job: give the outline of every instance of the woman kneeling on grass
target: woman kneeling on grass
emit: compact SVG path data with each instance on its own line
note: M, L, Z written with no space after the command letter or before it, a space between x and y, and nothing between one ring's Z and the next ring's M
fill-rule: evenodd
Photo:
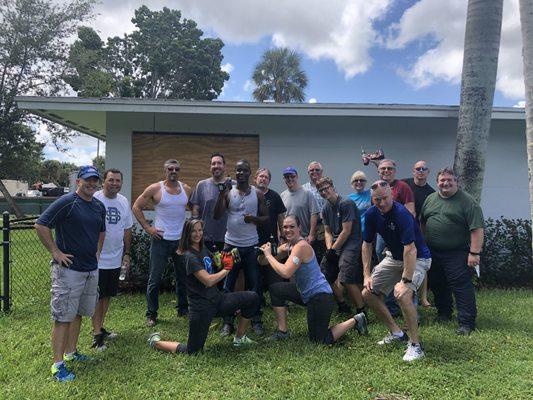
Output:
M261 300L256 293L251 291L245 291L230 293L221 293L215 285L227 276L233 266L233 257L229 254L223 254L222 261L223 269L217 273L212 255L204 245L203 240L203 221L195 219L186 221L177 253L183 255L183 266L186 270L186 284L189 301L189 332L187 344L177 342L161 341L160 333L154 333L148 338L149 345L159 350L176 353L196 353L203 350L204 345L212 319L216 316L220 317L234 315L239 309L241 317L233 343L234 347L238 347L257 343L247 337L245 333L250 324L250 318L256 314Z
M271 336L270 340L281 340L290 337L287 326L287 300L307 307L308 336L311 341L326 344L334 343L351 328L355 328L362 336L368 334L366 316L362 313L356 314L353 318L329 328L330 319L334 306L334 300L331 288L321 271L312 247L300 236L300 222L296 215L288 215L283 222L283 232L287 242L279 247L278 252L281 260L290 254L284 265L272 255L270 242L261 247L270 265L282 278L288 279L294 275L296 282L281 282L273 284L269 287L272 306L277 320L278 330Z

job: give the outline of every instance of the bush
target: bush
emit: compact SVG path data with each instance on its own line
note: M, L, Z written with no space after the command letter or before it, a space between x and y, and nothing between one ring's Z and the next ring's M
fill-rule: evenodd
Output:
M150 247L151 237L141 228L134 224L132 231L131 256L131 268L126 280L120 284L123 290L136 291L141 291L146 289L149 273ZM173 264L169 261L164 271L160 289L168 290L174 288L175 279L174 268Z
M485 223L485 240L481 260L481 273L480 284L484 286L509 287L533 287L532 233L531 221L522 219L507 219L503 217L496 220L489 218Z

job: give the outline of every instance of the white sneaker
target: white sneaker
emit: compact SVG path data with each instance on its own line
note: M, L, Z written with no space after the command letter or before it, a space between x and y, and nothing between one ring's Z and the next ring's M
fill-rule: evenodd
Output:
M408 343L407 348L403 357L403 360L409 362L419 359L423 358L424 357L424 353L422 348L420 344L418 344Z
M235 335L233 342L233 346L236 347L243 347L257 344L257 342L249 338L245 335L241 336L243 337L237 338Z
M402 336L397 336L391 333L390 333L377 343L379 345L386 345L395 343L408 342L409 338L406 332L404 330Z

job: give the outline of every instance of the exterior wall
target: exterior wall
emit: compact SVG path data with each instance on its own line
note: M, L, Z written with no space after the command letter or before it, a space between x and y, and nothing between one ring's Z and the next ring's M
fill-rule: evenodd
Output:
M293 165L300 173L300 183L307 182L306 165L314 159L323 163L325 174L332 177L340 194L348 194L351 190L349 179L356 169L364 170L370 182L378 177L374 166L363 166L360 156L362 145L368 152L382 147L386 156L395 160L398 166L397 178L411 177L411 165L419 159L425 159L431 168L430 183L435 187L435 172L439 169L453 164L457 118L373 117L283 117L271 116L160 114L108 113L107 123L106 168L113 167L121 169L125 175L122 193L128 196L131 192L131 132L219 133L232 134L258 134L260 138L260 165L271 169L273 176L271 187L278 191L285 190L280 171L286 166ZM482 205L486 217L510 217L530 218L525 139L525 122L518 120L493 120L488 152ZM512 190L511 201L501 201L500 193ZM234 166L228 165L228 173Z
M11 196L15 196L18 193L22 193L25 195L27 192L29 187L27 182L19 181L18 180L4 179L2 182ZM0 197L3 197L2 193L0 193Z

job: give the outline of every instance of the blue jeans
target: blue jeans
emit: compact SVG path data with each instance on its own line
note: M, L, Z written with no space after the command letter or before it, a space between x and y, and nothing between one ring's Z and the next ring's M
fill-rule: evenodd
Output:
M457 310L457 318L459 325L467 326L474 330L477 313L475 291L471 277L471 268L467 266L468 253L468 249L446 250L438 250L430 248L432 259L432 264L431 268L428 272L428 285L434 295L434 299L438 314L444 317L451 318L453 311L453 302L452 293L455 298Z
M253 245L249 247L237 247L241 259L240 263L236 264L227 276L224 283L224 292L233 292L240 270L243 268L245 280L245 289L255 292L259 297L262 305L263 302L262 277L259 269L260 267L257 260L257 256ZM259 309L257 314L252 319L253 323L261 322L262 311ZM225 318L223 322L232 324L234 319L233 316ZM225 244L225 250L228 251L237 246Z
M152 238L150 250L150 261L149 276L147 288L147 306L146 317L157 318L159 303L158 299L160 286L163 274L170 256L174 265L176 282L175 290L177 298L177 309L184 311L188 309L187 294L185 284L186 275L184 266L181 261L181 257L176 254L179 241L173 241L161 239L159 240Z

